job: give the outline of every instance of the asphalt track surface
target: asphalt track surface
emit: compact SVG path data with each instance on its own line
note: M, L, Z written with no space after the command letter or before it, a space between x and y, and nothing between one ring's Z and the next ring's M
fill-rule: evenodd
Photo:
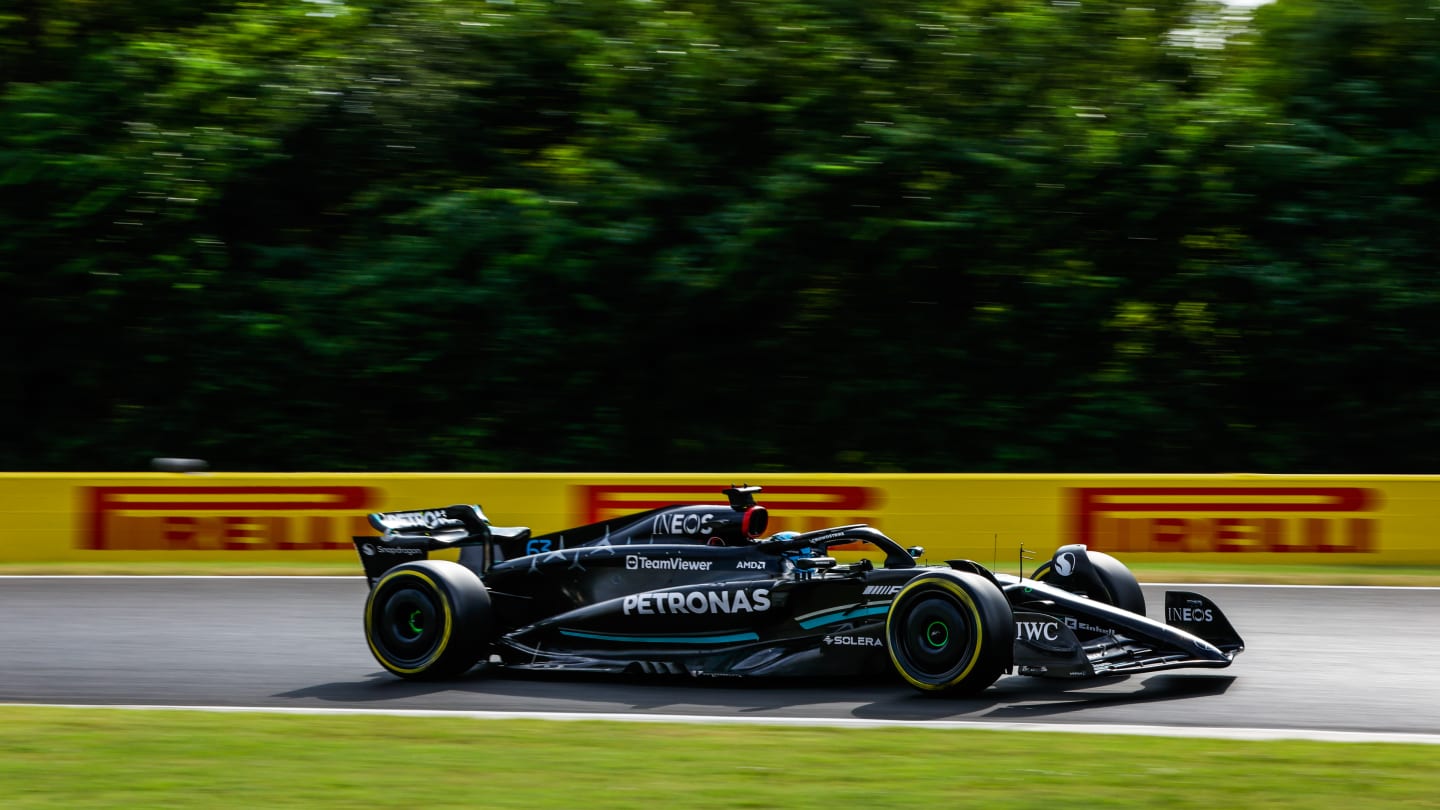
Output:
M900 683L680 681L499 676L482 668L444 685L403 682L382 671L365 646L360 619L366 588L362 578L4 577L0 579L0 703L413 710L545 715L557 713L734 719L964 723L1015 726L1268 730L1301 736L1363 732L1393 739L1426 734L1428 743L1440 739L1440 589L1186 585L1215 599L1247 642L1247 649L1228 670L1182 670L1085 682L1057 682L1010 675L972 699L939 699L919 694ZM1163 586L1145 586L1152 616L1163 606Z

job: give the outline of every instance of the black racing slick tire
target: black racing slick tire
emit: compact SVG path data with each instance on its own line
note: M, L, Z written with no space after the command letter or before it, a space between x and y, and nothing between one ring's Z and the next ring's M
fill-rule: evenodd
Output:
M1142 616L1146 615L1146 604L1142 589L1133 573L1119 560L1103 552L1087 551L1086 555L1103 592L1097 592L1058 574L1049 560L1036 569L1033 579L1067 590L1083 590L1088 597Z
M886 620L886 641L892 665L909 684L922 692L962 695L977 693L995 682L1012 661L1015 628L1013 612L1004 594L995 584L978 574L949 570L938 570L916 576L895 596Z
M457 676L475 665L491 640L493 620L489 594L478 575L456 563L438 559L403 564L387 571L372 589L365 604L365 631L371 653L386 670L405 679L434 680Z

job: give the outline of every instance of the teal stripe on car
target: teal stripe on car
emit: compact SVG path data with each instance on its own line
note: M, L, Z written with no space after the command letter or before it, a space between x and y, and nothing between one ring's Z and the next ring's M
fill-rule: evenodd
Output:
M882 615L887 614L890 608L889 604L861 607L848 607L797 622L803 629L812 629L816 627L868 616Z

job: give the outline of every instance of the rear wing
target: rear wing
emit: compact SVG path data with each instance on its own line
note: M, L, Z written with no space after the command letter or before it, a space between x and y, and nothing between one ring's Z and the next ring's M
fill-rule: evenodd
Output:
M434 536L438 533L444 535L459 533L482 540L490 535L490 522L479 505L465 505L461 504L437 509L372 513L366 517L371 526L387 535L400 534L419 536Z
M401 563L427 559L432 551L459 548L461 564L483 575L494 559L493 546L512 547L530 538L529 527L497 527L492 525L478 504L462 504L433 509L372 513L367 516L368 523L382 534L378 537L352 537L368 579L372 586L384 572Z

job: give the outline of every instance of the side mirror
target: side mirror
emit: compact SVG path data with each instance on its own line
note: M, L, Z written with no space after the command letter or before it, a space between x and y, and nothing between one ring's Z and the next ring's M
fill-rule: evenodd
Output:
M833 568L837 565L837 560L832 557L802 557L791 560L796 568L805 571L823 570Z

